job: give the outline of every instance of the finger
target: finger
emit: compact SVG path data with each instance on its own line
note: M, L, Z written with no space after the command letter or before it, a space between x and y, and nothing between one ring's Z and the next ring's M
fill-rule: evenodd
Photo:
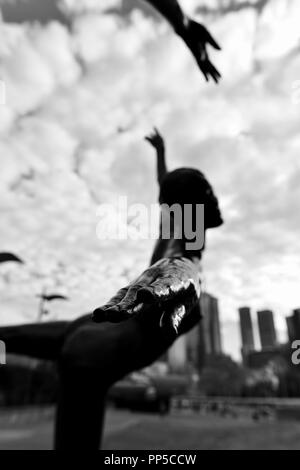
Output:
M219 72L209 60L208 67L209 69L211 74L214 74L217 78L221 78L221 74Z
M218 78L212 73L210 73L210 76L217 85L218 83Z
M211 46L217 50L221 50L221 47L219 45L212 36L207 29L206 41L207 39L207 41Z
M218 72L218 71L209 60L206 60L202 65L201 69L203 73L207 78L207 81L209 81L209 77L213 78L213 79L217 84L222 75Z
M157 275L157 266L154 265L154 267L151 267L146 270L133 282L126 288L125 287L126 291L116 306L117 309L125 311L130 311L127 313L132 313L132 309L137 305L137 294L140 289L145 287L149 285L156 279Z
M212 77L215 83L218 84L220 79L217 75L213 74L212 73Z
M208 74L207 72L204 64L203 63L200 67L201 70L203 75L204 75L206 82L210 81L209 80Z
M142 289L147 289L147 287L139 285L133 285L129 290L123 300L115 307L111 309L105 311L106 316L108 315L112 315L112 320L108 320L113 322L115 318L117 322L126 320L133 316L139 315L148 309L150 303L147 303L138 298L138 292Z
M104 305L94 310L92 317L93 321L97 323L105 321L110 321L108 318L111 316L114 311L118 312L118 309L116 307L122 300L125 296L129 288L127 287L126 287L119 290L116 295L111 298L109 302L108 302Z
M213 65L213 64L209 62L208 65L208 69L211 76L214 80L217 84L218 83L221 77L221 75L218 71Z
M101 312L101 316L98 316L95 320L93 316L92 318L93 318L95 323L109 322L110 323L120 323L129 319L130 315L125 311L124 310L120 310L114 307L112 307L108 309Z
M112 308L121 302L121 301L125 296L129 288L129 286L126 286L118 291L106 304L99 308L104 311Z
M140 284L135 284L128 290L125 296L122 300L118 305L118 308L122 311L127 312L129 315L133 313L136 313L134 309L137 305L138 304L137 299L137 293L143 286Z

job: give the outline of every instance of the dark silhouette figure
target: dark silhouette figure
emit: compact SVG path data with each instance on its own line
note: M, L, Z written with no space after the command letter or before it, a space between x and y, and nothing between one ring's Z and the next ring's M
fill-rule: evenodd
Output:
M41 359L57 361L60 380L60 387L55 429L55 449L98 449L101 438L106 394L108 389L113 383L132 371L145 367L160 357L172 344L178 336L190 330L200 319L199 297L200 293L200 274L199 264L202 252L186 252L183 240L158 240L153 259L153 265L128 286L122 289L104 306L72 322L59 322L0 328L0 339L6 342L7 353L23 354ZM147 139L158 149L158 178L160 182L160 200L173 199L172 191L175 173L177 184L182 184L183 191L190 191L192 196L205 193L207 204L214 208L211 216L217 226L221 221L216 200L211 193L207 194L208 184L201 173L191 169L187 172L183 169L167 174L162 146L164 140L156 133ZM184 185L180 177L184 177Z
M17 256L12 253L6 252L1 252L0 255L0 264L10 262L14 262L22 264L24 264L22 260Z
M155 148L157 156L157 168L158 182L160 187L159 204L166 204L170 207L176 204L183 206L186 204L204 204L205 208L205 221L204 219L205 230L221 226L223 222L219 207L217 198L214 194L213 189L203 174L198 170L191 168L180 168L168 173L165 154L165 145L164 140L155 127L153 133L145 138ZM171 246L174 251L175 244L179 253L185 253L185 256L197 256L201 259L203 249L198 251L198 253L192 252L188 254L185 247L186 243L185 238L171 242L163 240L161 234L157 243L151 261L151 265L163 256L168 255Z
M176 32L183 40L192 53L207 82L211 77L217 84L221 76L218 71L210 61L207 49L208 44L215 49L220 50L221 48L213 38L207 29L203 25L196 22L189 18L182 10L177 0L145 0L150 4L164 16L172 26Z

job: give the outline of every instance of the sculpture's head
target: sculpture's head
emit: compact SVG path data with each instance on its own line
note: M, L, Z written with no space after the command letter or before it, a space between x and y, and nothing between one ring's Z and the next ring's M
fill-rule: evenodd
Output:
M212 187L203 174L198 170L190 168L180 168L167 174L163 180L161 185L160 196L160 203L170 206L174 204L179 204L182 206L185 204L204 204L205 209L205 229L216 228L223 224L223 221L216 196L215 195Z

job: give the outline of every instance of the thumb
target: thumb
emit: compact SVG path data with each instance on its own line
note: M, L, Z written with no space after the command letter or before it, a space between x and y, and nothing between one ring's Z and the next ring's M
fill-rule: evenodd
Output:
M214 48L217 50L221 50L221 48L218 43L217 43L207 29L206 34L206 39L209 44Z

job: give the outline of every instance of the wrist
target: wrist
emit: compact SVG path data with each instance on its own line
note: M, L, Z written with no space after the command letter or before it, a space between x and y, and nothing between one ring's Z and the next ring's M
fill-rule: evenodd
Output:
M162 146L156 147L157 152L159 156L164 156L165 152L165 148L164 145L160 145Z

